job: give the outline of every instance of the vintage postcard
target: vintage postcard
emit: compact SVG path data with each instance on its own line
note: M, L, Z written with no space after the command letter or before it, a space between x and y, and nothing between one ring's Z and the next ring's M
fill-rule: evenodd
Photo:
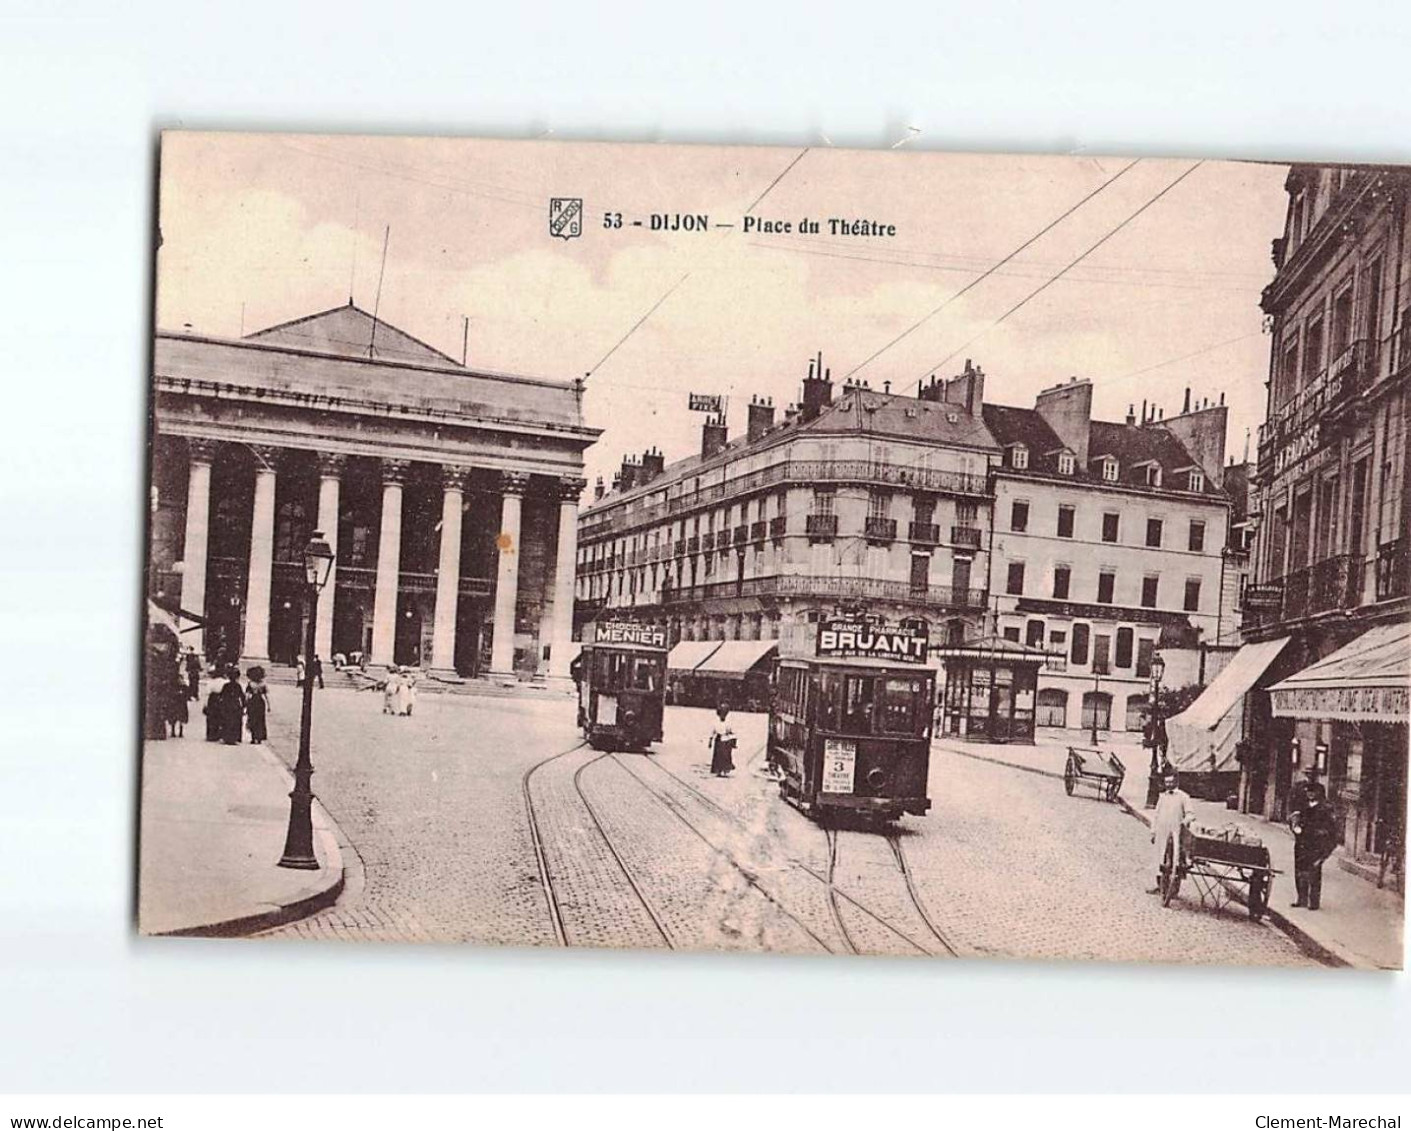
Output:
M138 919L140 933L750 952L1401 968L1411 642L1411 337L1411 172L1402 168L1162 159L169 132L161 140L151 374Z

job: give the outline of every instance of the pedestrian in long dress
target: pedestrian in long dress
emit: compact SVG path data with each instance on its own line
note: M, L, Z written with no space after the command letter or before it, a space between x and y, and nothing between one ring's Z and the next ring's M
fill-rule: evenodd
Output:
M188 699L185 686L178 678L172 685L168 698L169 723L173 737L184 737L184 728L189 719Z
M222 729L221 721L224 702L222 695L226 681L224 672L215 671L209 684L204 712L206 719L206 740L212 742L220 741Z
M313 657L309 667L309 678L317 681L317 685L320 690L324 689L323 668L321 659L316 653Z
M256 665L247 670L248 683L245 706L247 723L252 743L263 743L267 741L267 714L270 708L268 689L264 681L265 673L263 667Z
M403 716L408 716L412 714L416 699L416 675L410 671L405 671L401 673L398 689L394 704L396 713Z
M245 694L240 682L238 669L231 668L227 674L227 680L220 694L220 740L226 745L238 745L242 743L245 701Z
M1296 896L1293 908L1320 909L1322 869L1324 862L1332 853L1337 843L1337 832L1331 807L1327 803L1324 787L1319 782L1309 782L1305 787L1304 805L1289 816L1289 825L1294 834L1294 865Z
M1179 788L1177 774L1168 769L1162 777L1163 791L1159 798L1153 820L1151 865L1156 885L1148 890L1148 894L1157 894L1160 890L1160 875L1168 845L1173 843L1172 866L1178 866L1182 857L1182 838L1185 827L1194 820L1195 812L1190 795Z
M382 685L384 699L383 706L383 713L391 715L396 713L397 698L401 684L401 678L398 667L394 664L389 666L386 677Z
M186 690L188 699L194 701L199 698L199 688L201 672L201 663L194 647L188 646L185 654L184 661L186 680Z
M710 771L713 776L726 776L734 770L733 756L736 740L733 730L727 722L729 711L724 703L717 708L717 721L713 726L708 740L712 753Z

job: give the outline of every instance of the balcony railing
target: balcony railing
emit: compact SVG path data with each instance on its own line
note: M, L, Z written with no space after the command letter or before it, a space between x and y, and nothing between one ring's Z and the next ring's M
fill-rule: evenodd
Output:
M733 543L737 546L741 546L745 544L748 539L748 524L739 524L734 527L733 536Z
M952 546L978 550L981 544L981 532L979 528L968 526L952 526L950 532Z
M918 522L913 521L908 526L908 538L913 543L924 545L934 546L939 544L939 524Z
M1404 538L1380 546L1375 561L1375 592L1377 601L1406 597L1411 590L1411 554L1407 551L1411 544Z
M1313 614L1338 609L1354 608L1360 604L1363 575L1362 562L1357 556L1348 554L1329 558L1317 563L1310 569L1309 584L1308 613Z
M759 542L765 540L767 529L767 523L762 520L751 523L750 531L750 540L753 542Z
M806 532L811 540L830 540L836 536L838 527L838 517L834 514L811 514L806 517Z
M868 516L865 521L865 538L871 542L890 542L896 539L897 523L896 519L874 516Z
M769 534L771 538L777 540L783 538L787 531L787 516L780 515L769 520Z
M1066 672L1068 665L1068 656L1064 653L1050 652L1047 659L1043 664L1043 670L1050 672Z
M711 531L700 536L701 540L700 547L703 552L710 552L714 550L715 546L715 534Z
M719 598L770 596L841 600L885 601L935 608L978 610L986 607L987 595L984 590L935 585L915 587L905 581L890 581L871 578L777 575L732 581L716 582L670 590L663 594L663 603L677 605Z
M687 538L686 543L686 554L694 554L699 552L701 548L701 537L698 535L694 535Z
M863 460L786 460L766 468L692 491L653 505L634 505L630 511L624 508L585 515L580 534L584 537L655 524L667 517L760 491L781 483L853 482L884 485L954 495L988 498L991 493L987 477L983 475Z

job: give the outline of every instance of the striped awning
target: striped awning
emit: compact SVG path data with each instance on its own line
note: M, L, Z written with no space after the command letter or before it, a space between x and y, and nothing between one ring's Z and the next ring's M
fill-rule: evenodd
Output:
M1408 690L1411 685L1411 624L1406 623L1374 627L1334 652L1269 689L1274 715L1280 717L1366 722L1407 723L1411 715Z

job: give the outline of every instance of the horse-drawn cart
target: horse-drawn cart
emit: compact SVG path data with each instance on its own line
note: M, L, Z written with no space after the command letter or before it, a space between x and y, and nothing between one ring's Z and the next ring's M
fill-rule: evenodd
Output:
M1168 839L1159 876L1159 885L1163 906L1168 906L1179 890L1183 880L1189 877L1197 891L1202 905L1221 910L1239 897L1242 888L1249 918L1259 921L1267 909L1274 876L1279 873L1271 867L1269 851L1262 842L1234 826L1221 829L1195 826L1182 828L1179 851L1173 837Z
M1110 802L1115 802L1125 776L1125 767L1115 752L1085 748L1069 747L1063 779L1066 793L1071 797L1079 784L1093 787L1099 796Z

